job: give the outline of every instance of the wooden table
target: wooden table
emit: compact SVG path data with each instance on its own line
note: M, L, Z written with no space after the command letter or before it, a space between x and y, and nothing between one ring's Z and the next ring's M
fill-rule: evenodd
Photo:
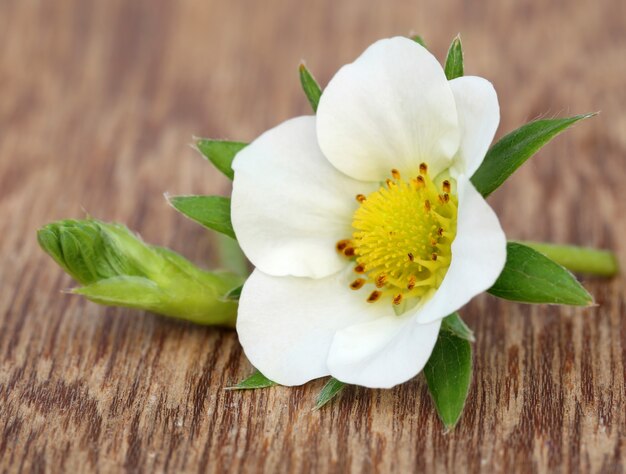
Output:
M465 412L455 432L444 434L421 377L388 391L347 388L335 402L320 411L310 410L323 381L292 389L279 387L251 393L223 390L251 372L234 332L194 326L131 310L105 308L59 292L73 283L36 245L35 229L52 220L86 215L124 222L152 243L170 246L194 261L209 265L214 261L213 238L166 206L162 193L228 193L229 183L186 146L194 135L250 140L286 118L310 112L297 80L297 66L302 57L323 84L375 39L418 31L441 59L453 35L461 31L466 53L466 73L488 77L498 90L502 111L500 135L533 118L602 110L600 116L576 126L543 150L490 199L510 237L607 247L617 251L623 267L626 250L626 86L626 8L621 0L571 1L416 2L400 1L254 1L0 0L0 465L2 472L260 472L468 472L623 472L626 462L626 307L623 278L584 280L599 306L585 309L516 305L482 295L462 311L476 333L474 380Z

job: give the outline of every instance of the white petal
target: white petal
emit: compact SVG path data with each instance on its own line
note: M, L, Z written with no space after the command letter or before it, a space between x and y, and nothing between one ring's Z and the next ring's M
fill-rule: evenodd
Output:
M459 162L454 164L456 173L472 176L481 164L497 130L500 118L498 100L497 95L491 83L483 78L470 76L465 76L453 80L449 83L455 98L461 135L458 154Z
M390 316L367 323L351 326L338 332L333 341L328 360L328 365L331 375L344 382L374 388L389 388L412 378L420 372L428 360L436 342L440 327L440 320L427 324L416 324L413 314L399 316Z
M282 385L298 385L329 374L327 365L328 351L336 331L352 325L374 320L394 313L390 305L366 304L367 292L350 290L348 284L355 277L350 267L329 277L318 279L291 277L272 277L256 269L246 282L240 298L237 322L237 332L245 353L253 365L269 378Z
M440 64L425 48L408 38L393 38L379 41L368 48L354 63L343 66L329 83L322 95L317 112L317 132L321 149L332 164L340 170L356 179L380 181L388 177L391 169L395 168L407 175L417 174L420 162L427 162L435 175L448 167L458 148L459 140L458 120L453 96Z
M335 250L336 241L350 237L352 215L358 204L354 196L359 193L367 194L373 186L352 179L337 171L324 157L318 147L315 132L315 116L293 118L266 132L239 153L232 164L235 174L233 185L231 212L232 223L240 245L246 255L256 267L271 275L285 275L323 277L336 272L345 265L345 260Z
M477 295L490 288L501 273L506 260L506 238L495 213L466 177L460 177L457 183L459 204L457 228L457 235L452 245L452 261L444 280L432 298L419 308L418 323L427 324L444 317L459 309Z

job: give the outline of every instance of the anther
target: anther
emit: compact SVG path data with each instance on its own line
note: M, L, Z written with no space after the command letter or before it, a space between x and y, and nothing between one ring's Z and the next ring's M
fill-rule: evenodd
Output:
M366 196L365 196L362 194L358 194L356 195L356 199L359 203L363 203L366 199Z
M419 169L420 175L425 175L427 172L428 168L426 163L422 163L419 165Z
M395 305L399 305L401 302L403 298L403 295L400 293L395 296L394 296L393 300L393 304Z
M394 185L394 184L392 180L388 178L386 179L386 183L389 189L390 188Z
M444 203L448 203L450 199L450 197L448 193L444 193L443 198Z
M449 193L451 189L451 186L449 181L448 180L444 180L442 184L443 191L446 193Z
M439 228L438 230L438 234L439 236L443 236L444 230L443 228Z
M413 275L412 274L409 278L408 282L407 287L408 290L412 290L415 286L416 282L416 277Z
M343 252L345 256L350 257L354 256L355 255L355 251L354 247L347 247Z
M429 200L425 200L424 204L426 211L430 211L431 209L431 204Z
M419 187L424 187L425 185L425 181L423 177L424 176L418 175L416 179L416 183L418 186Z
M364 265L360 264L354 268L354 270L355 272L360 274L365 272L365 268Z
M377 288L382 288L385 284L387 280L387 278L386 274L382 273L383 274L378 275L375 280L375 284Z
M363 287L366 281L367 280L361 279L363 278L359 278L355 280L350 284L350 288L354 290L357 290Z
M369 303L372 303L377 301L380 297L382 293L379 291L374 290L369 296L366 301Z
M392 169L391 172L392 176L395 180L399 180L401 177L400 172L396 169Z
M434 262L435 261L437 260L437 255L436 253L432 253L431 258Z
M414 255L412 253L408 253L408 258L412 263L414 260Z
M342 252L344 251L349 244L351 242L348 240L339 240L341 241L337 242L336 247L337 251Z

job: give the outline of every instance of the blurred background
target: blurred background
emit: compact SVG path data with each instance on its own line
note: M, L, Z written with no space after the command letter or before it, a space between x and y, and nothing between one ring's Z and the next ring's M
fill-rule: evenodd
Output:
M579 311L506 304L481 296L463 314L477 334L474 383L460 428L444 437L420 378L389 391L348 390L327 411L309 412L319 385L244 394L221 390L251 372L234 333L203 329L124 309L106 309L58 293L73 283L36 245L35 229L53 220L86 215L123 222L153 244L167 245L200 264L214 262L214 242L203 229L170 209L162 194L228 194L230 183L188 146L194 135L248 141L287 118L311 112L298 80L298 64L303 59L323 87L341 65L350 62L378 38L418 33L441 62L454 35L462 34L466 74L484 76L496 86L502 110L498 137L534 118L602 111L554 140L490 198L509 237L606 247L616 251L624 269L626 201L622 195L626 178L626 3L622 0L263 0L0 0L0 459L11 472L21 469L83 472L96 469L133 472L199 471L212 460L242 470L249 468L352 471L444 469L496 472L622 472L624 455L626 338L623 279L585 281L600 307Z
M302 58L323 86L340 66L353 60L377 38L420 33L434 53L443 62L450 40L460 32L466 56L466 73L488 77L498 91L502 112L500 135L535 117L602 111L602 115L576 127L518 173L508 185L510 212L503 212L507 203L497 203L506 228L522 238L566 239L568 225L583 225L591 233L588 244L606 243L598 232L616 209L609 207L605 213L592 202L594 186L616 186L623 177L623 160L608 161L606 155L626 151L626 90L624 83L626 48L626 3L617 0L433 1L350 0L307 2L283 0L253 1L59 0L0 0L0 141L2 213L16 219L25 209L40 216L39 224L56 217L81 215L81 206L100 218L123 220L155 240L163 241L162 232L172 232L172 219L181 220L165 207L162 192L189 193L225 192L226 183L187 147L192 135L248 140L291 116L311 113L298 83L297 66ZM567 185L582 188L580 211L585 219L566 223L554 195ZM551 184L537 189L527 178L533 171ZM143 222L146 212L167 213L167 223L156 217ZM185 231L164 237L184 246ZM545 196L545 200L524 200L529 190ZM572 134L586 148L568 149ZM535 222L545 216L539 226L517 225L515 221ZM186 231L192 223L181 222Z

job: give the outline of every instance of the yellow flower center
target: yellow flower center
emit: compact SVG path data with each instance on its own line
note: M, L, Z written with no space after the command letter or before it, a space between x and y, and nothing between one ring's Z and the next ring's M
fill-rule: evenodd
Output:
M350 288L357 290L370 283L376 287L367 298L367 302L375 302L389 296L394 305L398 305L408 298L422 298L441 285L451 261L451 245L456 235L457 210L458 200L452 188L455 183L447 179L436 185L429 176L426 164L421 164L419 176L404 181L397 170L392 170L392 179L387 179L386 184L368 196L356 195L360 205L354 214L352 225L354 230L352 238L337 242L337 250L355 261L355 270L360 276L351 283Z

